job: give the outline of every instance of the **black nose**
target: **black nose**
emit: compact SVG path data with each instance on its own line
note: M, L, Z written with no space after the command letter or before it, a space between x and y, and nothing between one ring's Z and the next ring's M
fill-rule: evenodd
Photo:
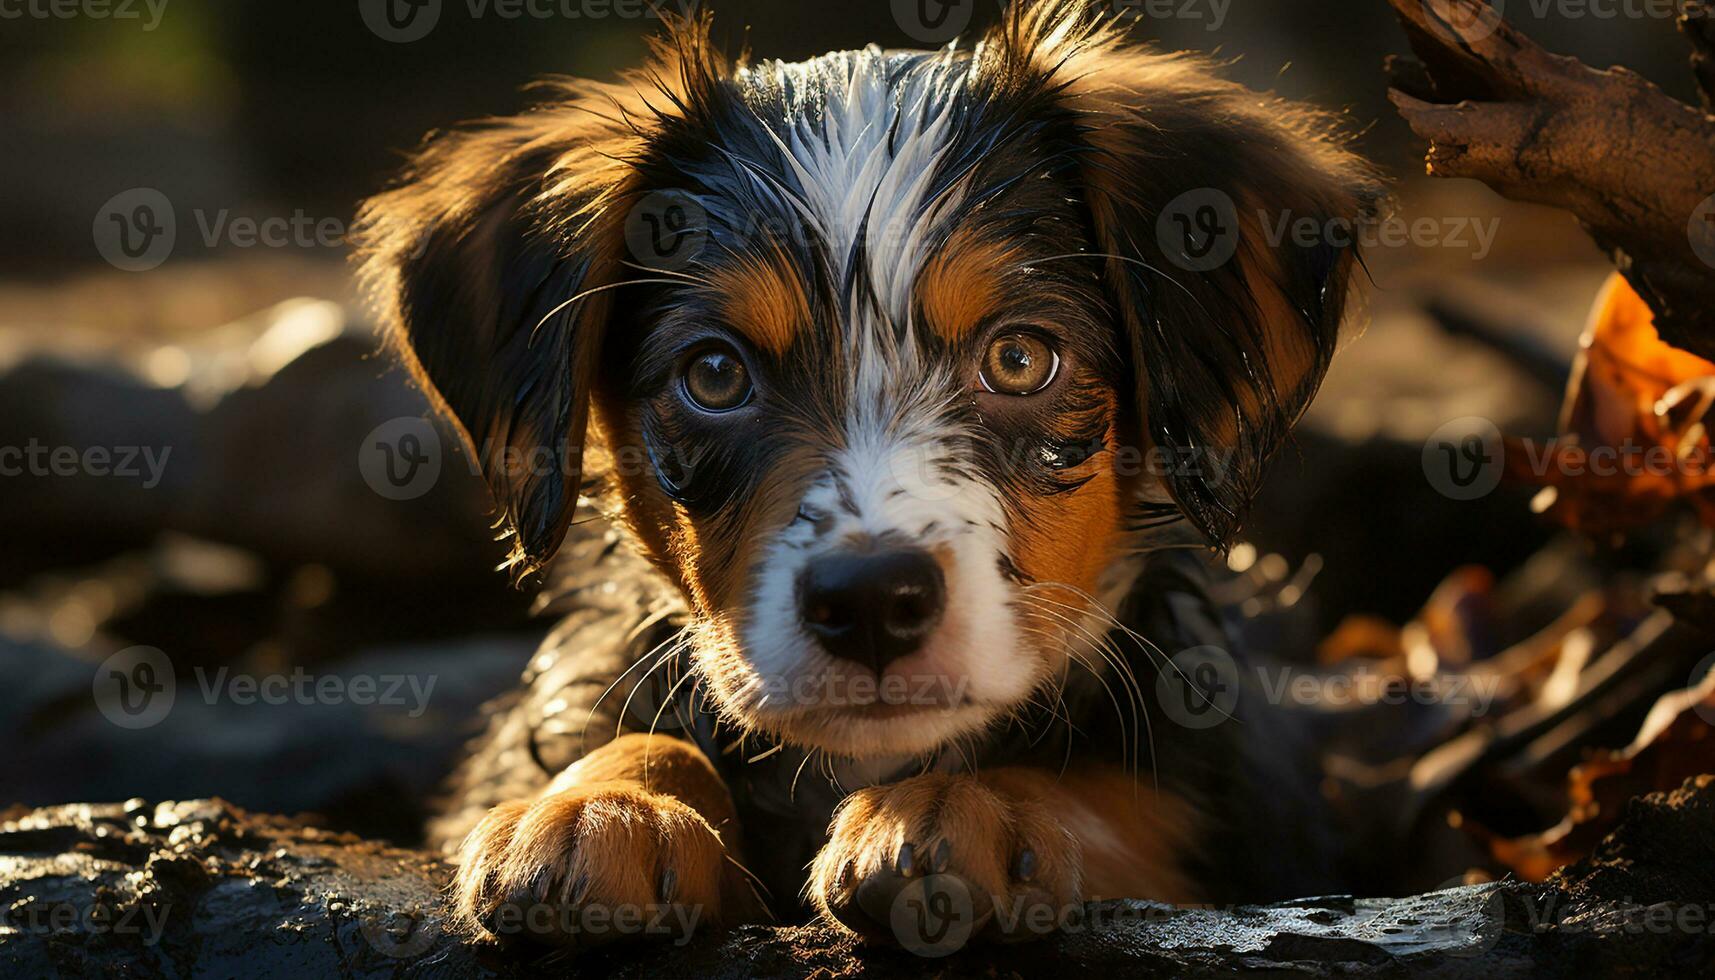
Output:
M940 618L945 602L944 574L932 556L918 549L871 552L844 552L812 560L799 583L800 614L807 630L833 655L869 666L879 674L889 663L918 649Z

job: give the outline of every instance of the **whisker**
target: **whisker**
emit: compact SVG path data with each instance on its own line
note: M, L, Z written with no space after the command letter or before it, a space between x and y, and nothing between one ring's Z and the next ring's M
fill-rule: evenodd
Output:
M1092 648L1118 675L1137 716L1141 717L1142 734L1147 744L1153 781L1159 790L1159 776L1156 765L1156 753L1153 736L1153 721L1148 708L1148 700L1130 662L1119 649L1109 632L1091 644ZM1056 606L1081 616L1093 615L1126 630L1124 626L1095 599L1082 591L1059 583L1050 582L1024 588L1025 597L1041 612L1055 614L1047 606ZM1031 591L1043 585L1064 587L1083 597L1088 605L1076 606L1049 598ZM1081 623L1077 627L1089 639L1095 639ZM1134 765L1141 765L1141 760L1134 754ZM1140 735L1134 727L1134 740Z
M713 289L715 284L707 278L679 270L654 267L627 260L622 265L644 272L675 277L689 283Z
M587 746L587 733L588 727L600 705L626 677L658 655L665 657L676 655L680 644L687 642L689 638L688 631L680 630L640 657L609 684L592 704L580 729L580 737ZM674 648L664 653L662 651L671 644ZM623 718L624 712L623 708L619 717ZM653 671L654 665L648 669ZM644 676L648 676L647 670Z
M656 671L674 662L684 643L689 643L689 633L683 633L679 643L661 655L637 680L629 692L616 718L614 735L616 739L620 735L631 704L638 692Z
M1085 666L1103 687L1114 707L1121 726L1122 750L1122 767L1129 760L1135 760L1134 744L1129 745L1124 742L1127 736L1126 716L1117 696L1101 672L1092 665L1078 658L1075 650L1068 648L1068 654ZM1086 628L1068 616L1049 608L1038 606L1035 611L1056 619L1078 634L1100 654L1100 640ZM1135 743L1137 737L1136 714L1137 702L1128 688L1128 699L1133 709L1131 733L1131 742ZM1040 601L1040 597L1028 596L1033 601Z
M816 754L818 750L814 748L808 748L806 752L805 756L798 767L789 786L788 799L795 802L796 785L804 769L810 761Z
M530 345L534 344L535 336L548 321L570 306L590 296L615 289L636 285L654 284L681 285L679 280L660 278L651 278L647 279L632 279L591 288L583 291L557 305L545 314L531 330Z
M1120 261L1138 266L1162 277L1188 296L1207 314L1199 298L1170 273L1137 258L1113 253L1081 252L1032 259L1022 265L1031 265L1043 262L1075 258L1091 258Z
M687 672L670 686L649 726L648 735L653 736L661 718L668 705L672 704L679 687L693 675ZM644 762L643 783L647 789L650 785L648 778L649 765L651 756L646 753Z
M1069 584L1060 582L1043 582L1024 587L1021 592L1039 588L1062 588L1089 603L1091 607L1088 611L1100 617L1160 659L1163 667L1171 668L1190 689L1201 694L1201 690L1165 652L1151 640L1122 622L1085 591ZM1240 720L1218 706L1204 694L1203 701L1207 706L1220 711L1224 718L1243 724ZM1075 608L1062 603L1056 603L1066 608ZM1055 600L1043 599L1050 602Z

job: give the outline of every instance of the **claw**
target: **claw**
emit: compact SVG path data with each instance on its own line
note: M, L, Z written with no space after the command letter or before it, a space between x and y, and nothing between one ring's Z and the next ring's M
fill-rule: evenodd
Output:
M1025 848L1018 856L1015 862L1013 870L1013 877L1022 882L1030 882L1037 871L1037 857L1033 849Z
M670 903L675 895L677 886L677 875L675 869L669 867L663 872L660 887L661 902Z

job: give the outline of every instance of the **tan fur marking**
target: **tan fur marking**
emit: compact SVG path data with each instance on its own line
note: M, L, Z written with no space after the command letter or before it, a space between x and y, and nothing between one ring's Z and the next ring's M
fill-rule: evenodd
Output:
M910 844L914 873L927 873L944 844L948 870L972 885L981 915L985 896L996 913L985 926L998 931L1009 919L1017 923L1021 904L1045 904L1058 909L1080 901L1082 860L1077 840L1055 819L1052 806L1042 798L1016 795L1006 787L966 775L928 774L892 784L861 789L846 798L836 812L828 842L814 860L805 893L824 914L859 933L883 941L895 941L884 922L878 922L855 902L859 885L869 877L891 875L898 866L903 848ZM1025 849L1033 853L1036 864L1029 882L1013 878L1019 856Z
M599 905L652 917L667 903L699 910L701 921L710 925L767 920L767 913L729 856L725 840L736 840L739 832L734 804L708 759L687 742L669 737L637 734L619 737L562 772L537 799L513 801L493 808L463 843L453 889L460 920L466 929L477 933L497 925L549 945L585 947L622 936L614 930L561 931L552 917L547 932L527 928L528 917L563 906ZM668 923L671 915L650 920Z
M1123 507L1132 486L1113 471L1113 455L1105 450L1092 457L1070 475L1095 470L1088 482L1075 491L1048 496L1025 495L1011 503L1019 512L1011 523L1011 554L1019 569L1037 583L1059 582L1092 593L1100 574L1114 561L1123 533ZM1059 601L1072 601L1068 595L1058 595Z
M917 282L918 301L928 328L949 343L957 343L975 331L999 309L1004 298L1004 278L1018 262L1017 251L997 242L979 240L971 228L962 228L953 235L942 249L927 263Z
M783 254L777 251L767 260L746 256L730 267L710 273L722 314L730 324L760 349L779 356L789 349L797 335L808 328L810 320L809 304L801 278L790 266Z
M1084 892L1088 898L1140 898L1184 905L1205 900L1185 872L1183 859L1195 843L1193 808L1180 798L1157 793L1140 784L1133 775L1111 767L1094 767L1057 773L1021 768L998 769L981 774L981 779L1010 796L1039 803L1049 809L1082 847Z

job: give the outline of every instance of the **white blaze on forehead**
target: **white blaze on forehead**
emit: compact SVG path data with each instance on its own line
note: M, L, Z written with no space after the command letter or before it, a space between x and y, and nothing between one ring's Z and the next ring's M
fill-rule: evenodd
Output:
M969 64L946 51L903 70L905 55L888 55L873 46L862 51L834 53L808 62L767 66L780 74L803 104L789 106L790 116L798 120L783 141L789 161L803 187L804 219L824 244L842 277L852 271L844 267L861 235L868 274L886 316L903 326L909 317L911 285L923 261L927 232L957 205L956 192L931 202L930 185L953 137L954 108L968 83ZM869 331L853 329L854 338Z
M948 607L920 656L963 685L964 697L984 711L1020 701L1036 683L1036 661L1017 631L1011 586L1000 570L1007 548L1006 515L996 489L974 474L968 462L970 433L947 417L951 400L969 396L963 371L954 365L925 363L917 354L910 321L912 287L933 242L932 233L964 203L957 189L932 200L931 185L955 138L956 107L968 84L969 63L945 53L912 63L874 47L792 65L773 63L756 70L776 74L799 104L787 106L794 126L778 139L800 187L799 216L825 248L839 276L857 281L868 293L847 298L852 321L841 325L851 353L843 430L836 446L829 446L826 468L807 490L796 519L764 550L742 634L745 655L757 678L738 697L752 696L765 679L817 674L830 660L798 620L797 581L812 560L878 537L932 551L941 560L946 577ZM944 726L971 723L951 712L918 719L925 748L961 732ZM844 267L855 252L866 264L861 271ZM757 695L758 709L780 708Z

